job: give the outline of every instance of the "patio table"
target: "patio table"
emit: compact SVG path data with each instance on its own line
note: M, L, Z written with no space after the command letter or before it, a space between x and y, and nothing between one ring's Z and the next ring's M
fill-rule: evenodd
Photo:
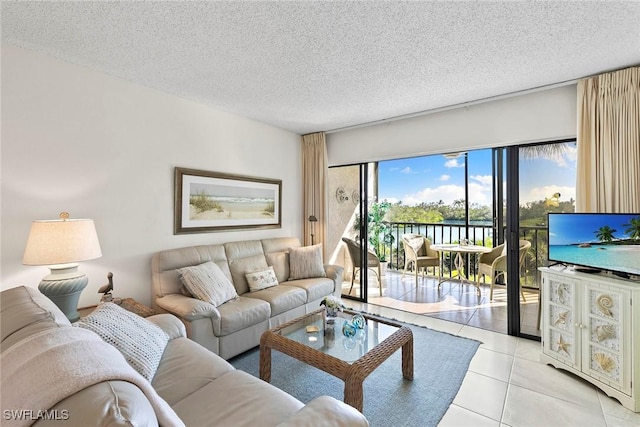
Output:
M450 279L444 279L442 274L444 261L443 253L447 252L456 254L454 260L454 264L457 271L457 277L461 285L465 282L474 285L477 289L478 296L482 295L479 284L469 279L464 269L464 261L463 254L478 254L491 252L491 248L478 245L452 244L435 244L430 247L437 251L439 255L440 268L439 269L439 276L438 291L441 287L441 283Z

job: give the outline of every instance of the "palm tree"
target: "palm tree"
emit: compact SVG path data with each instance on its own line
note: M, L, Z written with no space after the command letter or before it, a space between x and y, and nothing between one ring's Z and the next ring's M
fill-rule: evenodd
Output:
M525 160L528 159L534 159L541 158L552 159L560 157L569 152L569 146L576 143L551 143L549 144L541 144L521 147L520 152Z
M607 225L601 227L596 231L594 231L594 232L599 240L603 242L611 242L614 238L613 233L617 232L617 230L612 228Z
M627 227L625 231L629 236L631 238L635 240L636 240L640 239L640 216L631 219L628 224L623 224L624 227Z

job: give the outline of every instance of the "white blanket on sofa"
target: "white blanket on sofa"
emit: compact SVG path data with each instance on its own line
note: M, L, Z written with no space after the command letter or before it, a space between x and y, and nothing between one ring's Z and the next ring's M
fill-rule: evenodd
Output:
M91 385L110 380L123 380L134 384L143 391L153 407L161 426L184 426L171 407L158 395L149 382L129 366L119 351L92 332L80 328L63 327L48 330L32 335L17 343L2 353L0 360L2 392L1 403L3 415L10 411L30 411L21 414L31 414L20 419L3 419L3 426L27 426L37 420L30 419L41 411L46 411L65 398Z

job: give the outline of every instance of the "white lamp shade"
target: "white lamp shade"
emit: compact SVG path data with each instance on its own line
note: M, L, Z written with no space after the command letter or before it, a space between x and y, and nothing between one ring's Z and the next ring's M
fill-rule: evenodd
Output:
M87 219L67 219L60 220L33 221L23 259L23 265L48 265L74 263L98 258L102 256L100 245L93 220Z

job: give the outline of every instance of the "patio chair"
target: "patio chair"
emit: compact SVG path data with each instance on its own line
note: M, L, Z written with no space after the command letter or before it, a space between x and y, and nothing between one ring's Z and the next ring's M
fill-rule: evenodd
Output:
M478 270L476 278L476 283L479 287L480 278L487 275L491 278L490 287L490 300L493 300L493 294L494 284L498 276L503 275L506 284L507 268L507 253L506 245L504 243L495 247L491 252L485 253L480 255L478 263ZM521 270L525 260L527 252L531 246L531 242L524 240L519 240L519 270ZM523 292L522 287L519 282L521 298L526 302L526 298ZM520 277L517 279L520 281Z
M348 294L350 294L354 285L355 276L361 268L361 245L357 242L344 236L342 240L347 246L350 257L353 265L351 277L351 286ZM381 267L380 259L371 251L367 251L367 268L376 274L379 287L380 296L382 296Z
M440 268L440 261L438 252L432 249L430 240L423 236L418 234L405 234L402 236L402 240L405 256L405 263L402 278L404 278L407 270L411 264L413 264L416 288L418 284L418 271L422 270L424 279L424 271L429 267L436 267Z

